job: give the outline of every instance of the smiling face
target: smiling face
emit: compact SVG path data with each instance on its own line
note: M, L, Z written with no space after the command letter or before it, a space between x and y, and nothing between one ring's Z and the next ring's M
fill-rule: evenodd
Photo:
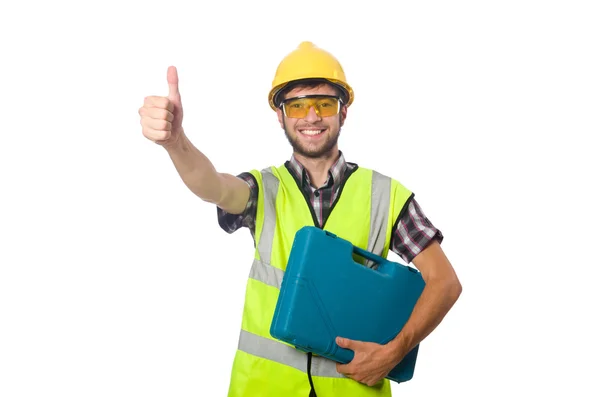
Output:
M328 157L338 152L337 144L340 131L345 119L347 110L345 106L341 106L339 113L331 116L324 117L319 115L312 105L304 118L292 118L285 115L281 108L277 109L278 118L281 126L285 131L286 136L293 148L294 152L308 158L315 158ZM285 94L284 100L301 96L310 95L338 95L335 89L327 83L312 87L298 87L294 88Z

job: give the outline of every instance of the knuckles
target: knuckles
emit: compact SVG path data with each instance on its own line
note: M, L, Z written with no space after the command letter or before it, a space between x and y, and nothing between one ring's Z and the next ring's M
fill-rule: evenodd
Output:
M170 100L166 97L156 96L146 96L144 99L144 106L142 107L156 107L156 108L172 110L173 109L173 105Z
M154 123L161 129L165 129L171 126L171 122L175 116L167 109L151 108L144 106L139 108L138 112L142 120L155 120Z
M157 126L159 130L165 130L170 131L171 129L171 124L169 121L165 120L159 120L158 124Z

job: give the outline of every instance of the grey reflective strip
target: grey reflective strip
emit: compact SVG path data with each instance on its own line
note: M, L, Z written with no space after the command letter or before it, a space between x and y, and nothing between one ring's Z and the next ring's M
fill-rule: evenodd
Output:
M386 239L387 224L390 205L390 200L391 178L383 175L375 171L372 171L371 203L369 240L367 250L377 255L382 255L384 246ZM372 262L368 259L364 265L372 268Z
M249 277L256 280L260 281L270 286L280 289L284 273L284 271L280 269L274 267L259 260L255 259L252 265Z
M271 339L265 338L243 330L241 330L239 341L238 349L247 353L266 359L290 366L306 373L307 365L307 354L289 346ZM311 363L311 375L316 376L342 378L346 377L337 372L335 362L331 360L320 357L313 356Z
M268 168L261 171L263 184L264 210L264 220L258 246L258 250L261 260L265 263L270 263L271 259L271 255L274 236L276 215L275 210L275 199L278 191L279 181Z

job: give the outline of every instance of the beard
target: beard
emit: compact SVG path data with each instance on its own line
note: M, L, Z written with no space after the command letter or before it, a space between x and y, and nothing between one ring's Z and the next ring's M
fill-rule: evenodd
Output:
M335 133L331 136L328 136L324 142L320 146L314 147L316 146L308 147L307 145L303 145L301 141L293 136L288 129L287 124L284 128L286 137L295 152L307 158L318 158L322 157L327 154L331 153L338 142L340 134L340 129Z

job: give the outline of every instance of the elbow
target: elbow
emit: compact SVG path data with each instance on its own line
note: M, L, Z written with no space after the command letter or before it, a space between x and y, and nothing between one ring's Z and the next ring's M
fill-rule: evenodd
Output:
M448 299L453 302L452 303L456 302L462 293L462 285L459 279L455 276L455 277L449 279L446 284L446 288Z
M458 279L457 279L455 283L453 285L453 297L455 301L458 300L458 299L462 293L462 285Z
M428 285L434 290L436 290L438 295L446 302L451 306L457 301L462 293L462 285L458 278L454 274L450 276L440 277L436 277L426 281L426 286Z

